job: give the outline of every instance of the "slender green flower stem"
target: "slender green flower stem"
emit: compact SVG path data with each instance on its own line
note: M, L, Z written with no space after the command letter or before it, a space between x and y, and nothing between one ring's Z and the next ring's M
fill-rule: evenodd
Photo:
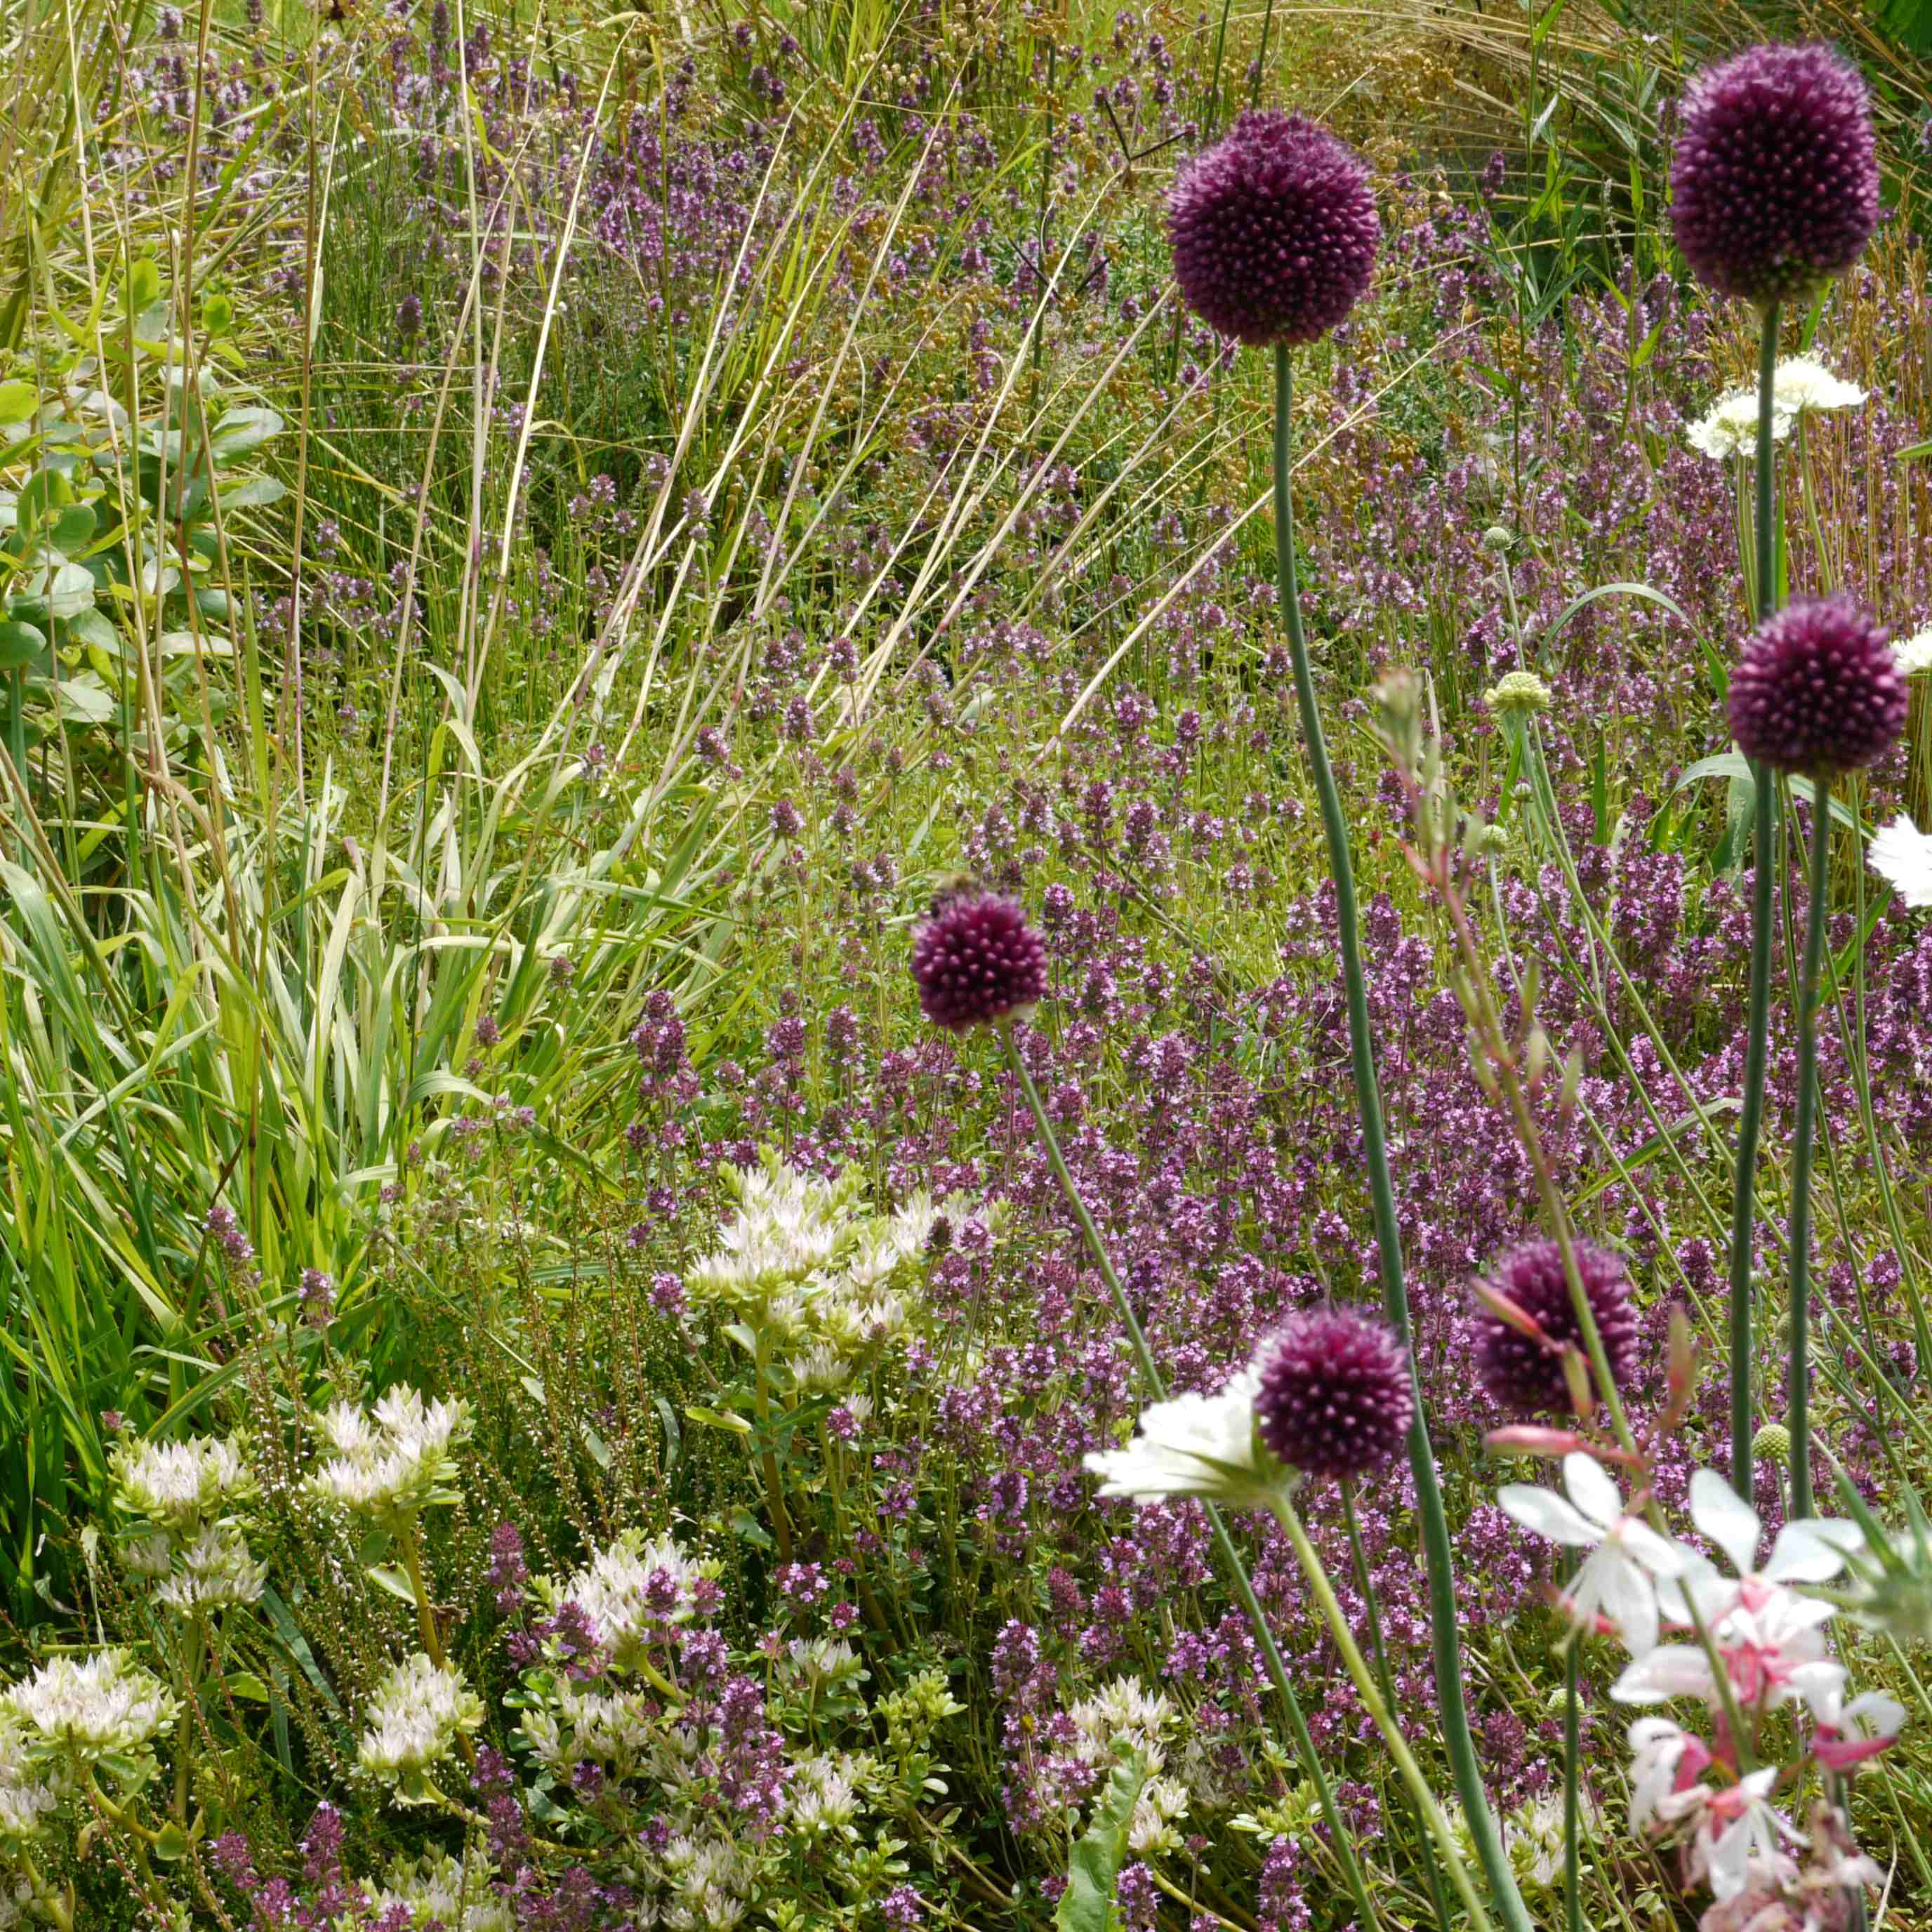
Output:
M1400 1240L1371 1037L1348 826L1326 747L1306 644L1296 572L1291 479L1292 352L1286 344L1276 345L1274 482L1280 603L1288 639L1304 745L1321 808L1336 895L1342 975L1347 996L1352 1072L1372 1202L1382 1288L1387 1318L1406 1346L1411 1332ZM1490 1806L1469 1728L1462 1672L1451 1545L1428 1429L1422 1389L1412 1366L1416 1411L1407 1442L1429 1583L1432 1654L1440 1718L1460 1797L1498 1910L1513 1932L1534 1932Z
M1809 1426L1809 1274L1811 1241L1812 1174L1817 1095L1816 1048L1819 983L1821 974L1828 880L1830 803L1828 776L1821 772L1815 776L1806 930L1798 1001L1797 1096L1793 1154L1789 1254L1790 1386L1788 1420L1790 1438L1789 1512L1794 1519L1813 1514Z
M1315 1784L1335 1854L1366 1927L1381 1924L1326 1773L1264 1610L1254 1591L1249 1573L1216 1506L1204 1500L1202 1504L1220 1556L1261 1651L1267 1673L1284 1707L1294 1744ZM1006 1058L1035 1119L1048 1161L1130 1337L1144 1382L1154 1401L1166 1400L1165 1384L1139 1322L1100 1234L1064 1161L1054 1128L1021 1053L1009 1018L998 1024Z
M1274 1513L1289 1538L1311 1590L1365 1708L1381 1733L1442 1852L1451 1880L1477 1932L1485 1932L1494 1924L1478 1896L1448 1819L1378 1691L1319 1558L1286 1492L1274 1498Z
M1580 1903L1580 1776L1579 1644L1574 1636L1565 1651L1564 1756L1564 1886L1567 1932L1583 1932Z
M1730 1258L1731 1477L1732 1487L1748 1502L1753 1494L1753 1359L1752 1283L1756 1174L1766 1077L1772 936L1773 844L1775 821L1773 774L1755 760L1750 765L1754 789L1754 879L1748 1025L1736 1151ZM1761 622L1778 608L1774 526L1774 478L1772 431L1779 307L1772 303L1763 311L1760 345L1755 492L1754 554L1757 620Z

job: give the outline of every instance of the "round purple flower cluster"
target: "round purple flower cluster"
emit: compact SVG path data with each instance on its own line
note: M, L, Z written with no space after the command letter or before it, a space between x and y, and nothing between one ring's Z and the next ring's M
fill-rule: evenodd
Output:
M994 1022L1035 1005L1045 990L1046 957L1043 943L1018 905L1010 899L968 887L940 898L914 936L911 967L925 1017L936 1024L956 1031Z
M1228 134L1184 167L1169 196L1169 230L1175 273L1186 303L1215 329L1253 346L1312 342L1341 322L1369 286L1380 229L1369 172L1361 159L1330 132L1299 116L1251 110L1240 116Z
M1871 765L1884 755L1905 729L1909 704L1908 688L1885 630L1847 595L1795 602L1766 620L1750 638L1731 680L1728 714L1732 736L1747 756L1789 773L1826 775Z
M1827 46L1772 44L1754 47L1700 74L1686 94L1671 172L1674 225L1679 247L1696 274L1716 292L1764 304L1800 298L1854 262L1878 225L1880 176L1866 88L1856 70Z
M1340 1479L1364 1475L1386 1466L1400 1452L1416 1410L1408 1355L1386 1324L1348 1309L1318 1309L1292 1316L1262 1352L1255 1406L1257 1429L1264 1444L1280 1462L1306 1474Z
M1507 1322L1487 1306L1480 1306L1475 1316L1478 1372L1485 1389L1504 1408L1520 1415L1567 1412L1571 1406L1562 1358ZM1492 1292L1532 1318L1553 1342L1583 1347L1583 1338L1558 1245L1553 1239L1537 1239L1516 1246L1496 1262L1487 1282ZM1638 1319L1628 1276L1616 1257L1580 1241L1574 1247L1578 1271L1613 1382L1621 1390L1634 1368L1639 1340Z

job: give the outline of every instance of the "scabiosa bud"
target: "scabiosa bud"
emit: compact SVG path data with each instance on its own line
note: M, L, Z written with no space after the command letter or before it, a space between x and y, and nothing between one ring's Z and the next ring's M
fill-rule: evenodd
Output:
M1360 1476L1384 1466L1400 1453L1414 1414L1414 1400L1408 1354L1386 1324L1352 1310L1323 1308L1293 1316L1256 1358L1258 1384L1255 1397L1256 1425L1264 1444L1280 1462L1307 1474L1338 1478Z
M1880 183L1867 91L1857 70L1826 46L1768 44L1753 48L1702 73L1693 82L1682 102L1682 129L1672 159L1672 218L1679 246L1695 274L1716 292L1765 304L1801 298L1854 262L1879 223Z
M996 1022L1034 1006L1044 991L1046 962L1044 945L1016 902L968 886L940 896L914 937L911 966L924 1014L933 1023L955 1031Z
M1169 230L1176 275L1186 303L1214 328L1254 346L1313 341L1342 320L1368 286L1378 238L1378 222L1367 167L1348 146L1320 126L1299 116L1254 110L1242 113L1227 135L1184 168L1169 195Z
M1909 702L1907 686L1885 631L1851 598L1841 595L1793 603L1765 622L1748 641L1730 685L1729 710L1732 734L1746 755L1788 773L1827 775L1872 764L1885 754L1905 729Z
M1504 1408L1522 1414L1568 1412L1570 1403L1562 1355L1514 1325L1485 1304L1475 1313L1478 1374L1486 1390ZM1583 1339L1559 1246L1553 1240L1538 1239L1521 1244L1504 1254L1493 1268L1487 1282L1491 1291L1533 1320L1552 1342L1583 1347ZM1575 1244L1576 1266L1614 1382L1621 1389L1634 1367L1639 1336L1637 1318L1628 1278L1618 1258L1586 1243Z

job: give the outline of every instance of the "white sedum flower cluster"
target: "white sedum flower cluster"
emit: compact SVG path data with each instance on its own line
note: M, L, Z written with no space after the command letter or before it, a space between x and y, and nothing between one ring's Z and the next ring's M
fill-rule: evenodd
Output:
M1856 408L1867 399L1867 392L1838 377L1812 358L1789 358L1778 364L1774 374L1772 436L1774 442L1785 440L1792 424L1804 415ZM1688 440L1701 453L1718 461L1751 458L1756 452L1759 418L1757 394L1754 388L1729 394L1687 430Z
M36 1757L28 1726L16 1712L0 1702L0 1842L24 1840L36 1834L60 1802L62 1794L58 1771Z
M716 1576L721 1565L691 1560L668 1535L650 1541L635 1530L623 1533L560 1588L538 1588L550 1599L553 1610L564 1600L574 1601L590 1621L611 1663L620 1670L633 1669L652 1642L662 1642L666 1625L687 1622L691 1616L690 1593L694 1582Z
M459 1400L428 1401L414 1388L399 1384L388 1390L368 1412L346 1401L337 1403L316 1418L316 1427L332 1452L308 1480L311 1492L326 1502L393 1528L406 1525L427 1505L454 1499L454 1451L468 1441L473 1424L468 1406Z
M685 1286L696 1300L718 1303L748 1326L751 1342L784 1359L794 1388L801 1395L838 1393L850 1385L872 1352L904 1332L911 1311L906 1291L943 1218L956 1224L977 1211L974 1202L959 1196L937 1204L922 1192L890 1214L874 1214L862 1204L861 1177L850 1172L830 1182L797 1170L767 1153L760 1167L727 1171L739 1211L718 1232L717 1250L686 1271Z
M87 1658L56 1657L0 1696L0 1724L10 1718L17 1723L27 1760L89 1766L110 1759L138 1761L174 1723L178 1702L160 1679L121 1648L102 1650Z
M487 1861L473 1856L466 1864L447 1853L426 1852L415 1863L400 1858L390 1866L381 1889L365 1881L362 1888L374 1919L387 1925L384 1914L400 1908L407 1916L404 1923L415 1932L438 1926L445 1932L516 1932L510 1906L492 1891L494 1869Z
M110 1465L111 1492L116 1508L130 1522L118 1548L127 1573L154 1582L156 1601L178 1615L189 1617L256 1601L266 1582L266 1566L256 1563L233 1512L256 1493L256 1486L242 1438L234 1436L164 1442L128 1438L116 1444Z
M357 1756L363 1771L397 1789L399 1802L412 1802L418 1796L423 1774L446 1760L456 1749L460 1739L482 1727L484 1708L460 1671L418 1652L389 1671L370 1699Z

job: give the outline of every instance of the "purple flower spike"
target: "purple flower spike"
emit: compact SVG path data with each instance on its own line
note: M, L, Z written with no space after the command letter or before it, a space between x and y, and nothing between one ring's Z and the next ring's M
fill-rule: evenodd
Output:
M1252 110L1241 114L1227 136L1184 167L1169 196L1169 229L1175 272L1186 303L1215 329L1253 346L1312 342L1341 322L1368 286L1380 230L1368 169L1354 152L1326 130L1299 116Z
M997 1022L1036 1005L1044 992L1046 963L1044 945L1019 906L1010 900L968 887L940 897L914 938L912 969L924 1014L934 1024L956 1031Z
M1293 1316L1262 1348L1257 1363L1260 1383L1255 1401L1256 1426L1264 1444L1281 1462L1310 1475L1340 1479L1366 1474L1388 1465L1401 1451L1415 1410L1408 1356L1386 1324L1348 1310L1322 1308Z
M1484 1388L1505 1410L1522 1415L1568 1412L1570 1400L1562 1357L1506 1322L1487 1306L1479 1306L1475 1316L1477 1368ZM1496 1262L1487 1282L1490 1289L1533 1319L1553 1342L1583 1346L1583 1340L1558 1246L1553 1240L1537 1239L1517 1246ZM1637 1316L1628 1276L1617 1258L1580 1241L1574 1248L1578 1269L1614 1383L1621 1390L1634 1368L1639 1338Z
M1746 755L1790 774L1828 775L1870 765L1883 756L1905 729L1909 690L1885 631L1852 598L1841 595L1794 603L1765 622L1748 640L1731 681L1728 704L1732 734Z
M1716 292L1764 304L1800 298L1854 262L1878 224L1880 182L1867 90L1858 70L1828 46L1771 44L1754 47L1700 74L1683 98L1682 129L1672 160L1673 218L1678 245L1695 274Z

